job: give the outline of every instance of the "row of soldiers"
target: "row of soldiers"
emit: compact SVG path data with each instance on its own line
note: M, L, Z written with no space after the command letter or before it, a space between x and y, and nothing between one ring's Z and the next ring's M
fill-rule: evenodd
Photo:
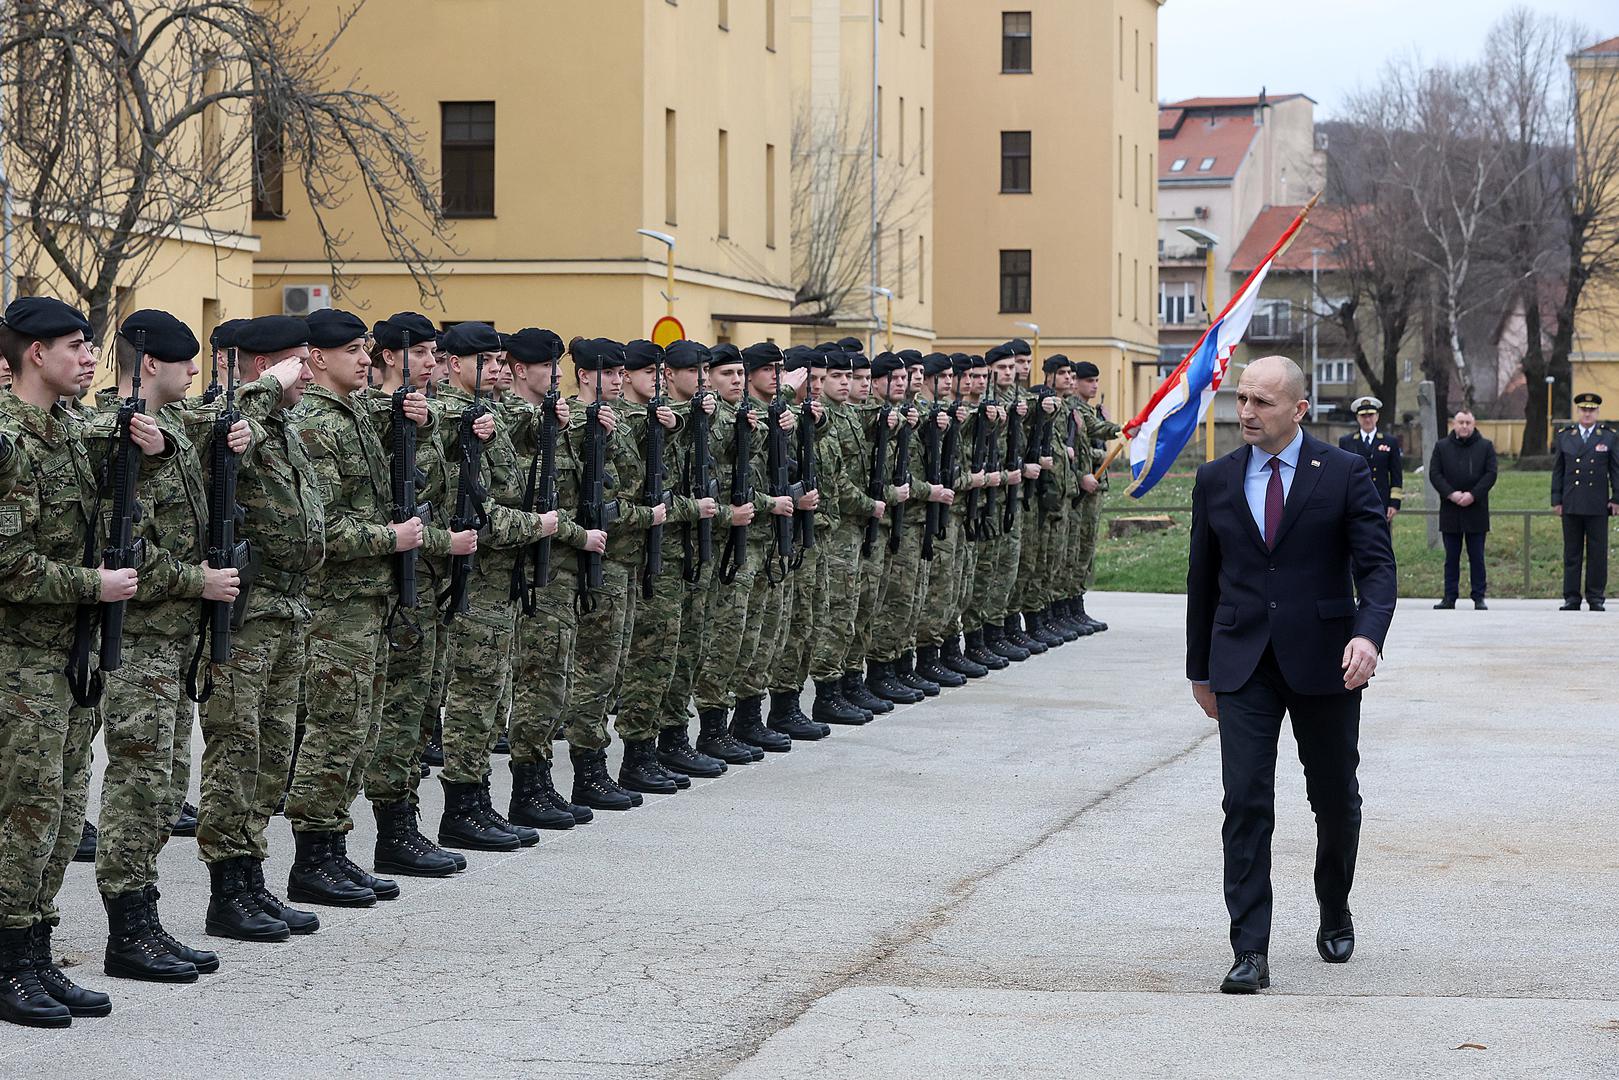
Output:
M508 851L539 842L540 829L564 829L812 741L1106 627L1084 611L1100 502L1095 453L1117 430L1096 409L1097 369L1052 355L1033 385L1029 345L1017 340L978 356L898 352L867 358L858 339L800 348L607 341L460 322L447 331L408 311L370 326L343 310L227 322L210 339L210 392L189 398L202 347L179 319L158 310L131 314L114 337L118 385L83 403L97 365L87 320L54 298L23 298L6 309L0 347L15 383L0 399L0 649L15 714L0 729L0 1017L48 1027L111 1011L109 996L72 984L51 957L56 894L79 838L96 731L107 750L94 871L110 924L104 968L112 976L183 983L219 967L217 955L178 942L159 920L156 862L189 787L192 715L203 727L197 845L210 876L209 935L268 942L318 930L318 917L292 903L363 907L401 895L390 875L449 876L468 865L460 850ZM284 901L264 881L268 821L280 811L291 824L297 849ZM419 786L430 750L441 751L444 806L435 842L419 830ZM363 793L377 820L372 872L348 857L351 808ZM501 739L509 751L513 793L504 815L491 803L491 754ZM553 745L562 740L572 761L572 791L564 798L552 780ZM608 771L609 716L624 748L616 777ZM559 393L564 360L574 367L577 396Z

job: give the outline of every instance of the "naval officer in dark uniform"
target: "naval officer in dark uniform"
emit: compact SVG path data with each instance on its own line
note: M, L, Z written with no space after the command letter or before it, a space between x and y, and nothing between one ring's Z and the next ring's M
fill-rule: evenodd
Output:
M1392 433L1378 430L1378 422L1382 403L1378 398L1368 395L1356 399L1352 404L1360 431L1347 434L1339 440L1339 447L1364 458L1370 467L1374 484L1383 503L1386 520L1391 523L1401 506L1403 479L1402 455L1400 443Z
M1619 514L1619 433L1598 419L1602 398L1592 391L1575 395L1578 422L1557 432L1553 443L1554 459L1551 493L1552 508L1562 517L1564 541L1563 611L1580 609L1582 552L1585 565L1585 598L1591 611L1604 611L1608 555L1608 517Z

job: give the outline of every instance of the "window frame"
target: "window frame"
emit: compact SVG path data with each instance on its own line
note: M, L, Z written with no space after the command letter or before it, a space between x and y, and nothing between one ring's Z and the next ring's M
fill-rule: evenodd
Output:
M1000 134L1000 194L1032 194L1032 130L1002 130ZM1009 186L1009 171L1014 174L1010 178L1015 184L1020 161L1023 186ZM1022 154L1018 153L1015 144L1017 135L1023 137ZM1009 146L1009 137L1013 137L1013 144Z
M497 180L496 163L498 122L495 100L483 101L440 101L440 196L441 210L445 218L460 220L492 219L497 216ZM450 193L450 155L452 151L465 156L463 168L455 170L463 180L477 179L470 174L479 168L478 154L487 153L488 208L465 205L452 207ZM461 121L451 121L451 110L457 108L474 109L487 106L489 135L487 141L473 138L470 133L464 137L452 137L452 124L464 124L470 130L485 123L482 117L469 114ZM463 192L463 196L474 194L469 183ZM461 202L471 202L464 197Z
M1029 313L1032 309L1032 249L1000 249L999 262L999 311L1003 314ZM1009 266L1009 257L1022 256L1023 267ZM1017 306L1019 299L1018 292L1018 278L1022 278L1022 306Z
M1001 74L1032 74L1032 10L1002 11L1001 44ZM1010 29L1010 18L1021 16L1025 19L1024 27L1020 32ZM1024 67L1008 66L1018 58L1013 54L1019 51L1023 53Z

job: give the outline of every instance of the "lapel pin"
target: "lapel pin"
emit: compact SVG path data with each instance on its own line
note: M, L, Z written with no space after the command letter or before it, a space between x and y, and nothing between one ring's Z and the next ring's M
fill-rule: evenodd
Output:
M1318 468L1321 466L1321 462L1318 460L1312 459L1311 463L1312 467L1316 467Z

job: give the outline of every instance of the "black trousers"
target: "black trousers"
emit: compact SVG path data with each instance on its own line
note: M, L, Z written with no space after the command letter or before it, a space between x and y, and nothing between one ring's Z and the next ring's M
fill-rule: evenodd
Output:
M1268 952L1272 916L1271 855L1277 746L1284 713L1290 716L1305 774L1307 794L1317 823L1317 852L1314 877L1316 895L1323 909L1345 909L1353 880L1361 820L1361 802L1356 775L1361 691L1329 695L1296 694L1287 685L1271 649L1267 648L1253 675L1239 690L1217 695L1224 790L1224 891L1230 917L1233 952Z
M1577 602L1582 597L1580 588L1582 555L1585 566L1585 588L1584 595L1587 600L1602 600L1605 595L1608 573L1608 514L1572 514L1565 512L1562 516L1564 544L1564 566L1563 593L1565 600Z
M1485 598L1486 586L1485 549L1486 532L1443 532L1441 535L1445 551L1443 597L1452 601L1459 596L1460 558L1464 540L1468 555L1471 599L1477 601Z

